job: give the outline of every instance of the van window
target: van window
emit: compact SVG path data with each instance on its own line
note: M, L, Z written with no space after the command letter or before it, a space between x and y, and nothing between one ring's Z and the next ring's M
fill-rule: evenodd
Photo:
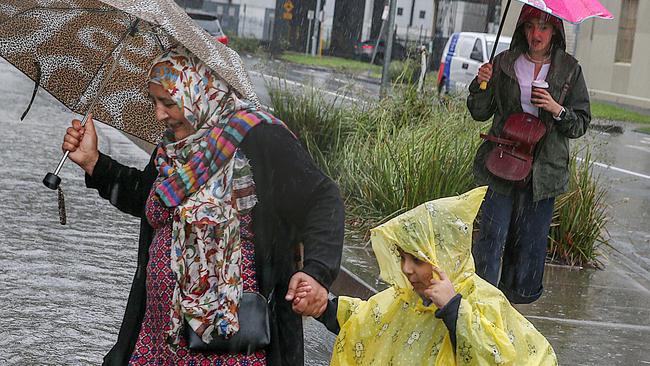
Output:
M473 49L470 56L471 59L476 61L483 62L484 60L483 46L481 41L480 39L476 39Z

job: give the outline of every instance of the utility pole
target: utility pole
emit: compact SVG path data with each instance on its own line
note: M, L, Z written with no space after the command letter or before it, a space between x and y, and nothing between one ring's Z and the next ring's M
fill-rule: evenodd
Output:
M382 14L382 20L380 29L375 43L375 47L373 48L373 52L370 63L374 64L377 52L378 47L380 42L384 36L384 33L385 25L387 21L389 10L389 6L385 4Z
M440 0L434 0L434 5L435 9L434 12L432 28L433 29L432 36L433 34L432 39L434 39L436 37L437 33L437 28L438 16L439 12Z
M312 10L308 10L308 13L307 18L309 23L308 30L308 34L306 38L305 55L309 55L309 44L312 32L312 28L313 22L311 21L315 18L314 14Z
M312 38L312 43L311 52L312 56L316 56L317 49L318 49L320 25L321 7L321 0L317 0L316 5L314 20L314 24Z
M391 60L393 39L395 27L396 4L397 0L389 0L389 5L387 35L385 43L384 55L380 93L380 98L386 97L390 82L390 74L389 72Z

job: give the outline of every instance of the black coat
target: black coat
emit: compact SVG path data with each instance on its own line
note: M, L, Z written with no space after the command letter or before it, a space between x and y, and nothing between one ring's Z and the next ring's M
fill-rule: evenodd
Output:
M304 246L304 271L328 288L336 277L340 266L344 227L344 207L336 184L322 173L299 143L285 128L275 125L262 124L253 128L239 146L251 163L258 201L253 211L253 225L257 278L261 293L268 295L272 290L275 303L271 316L272 343L267 352L267 364L276 366L303 365L304 358L302 324L301 317L292 312L290 303L284 300L291 275L296 272L296 246L301 241ZM104 365L124 365L128 362L139 332L146 302L145 282L149 247L154 233L144 214L145 203L157 173L152 159L143 171L120 164L106 155L101 154L91 176L86 176L86 187L97 189L100 195L122 211L141 218L137 268L131 288L127 306L116 344L104 358Z

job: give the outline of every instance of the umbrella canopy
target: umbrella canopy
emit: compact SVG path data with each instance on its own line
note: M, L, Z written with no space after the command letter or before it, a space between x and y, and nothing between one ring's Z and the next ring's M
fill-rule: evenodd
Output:
M204 62L246 99L258 103L252 84L237 53L220 43L193 22L185 12L172 0L0 0L0 55L73 111L83 115L92 110L95 119L152 143L158 142L164 127L156 122L152 104L148 100L147 82L149 70L154 60L169 47L180 43Z
M596 0L517 0L523 3L531 6L571 23L576 24L580 23L588 18L597 17L605 19L613 19L612 14L601 4Z

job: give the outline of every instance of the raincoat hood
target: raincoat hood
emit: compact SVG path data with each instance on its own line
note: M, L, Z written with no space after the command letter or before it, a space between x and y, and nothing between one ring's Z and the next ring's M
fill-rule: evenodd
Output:
M476 272L471 254L472 225L484 197L487 187L480 187L459 196L443 198L425 203L371 230L372 245L380 267L380 274L383 280L399 288L414 291L411 285L401 268L398 247L408 253L443 270L456 286L464 284Z
M526 51L528 47L527 41L524 33L523 24L528 21L534 19L541 19L553 25L556 31L551 40L552 50L560 49L564 51L566 48L566 40L564 28L562 20L550 14L529 5L524 5L519 16L515 30L512 39L510 47L511 50L517 50L521 52Z

